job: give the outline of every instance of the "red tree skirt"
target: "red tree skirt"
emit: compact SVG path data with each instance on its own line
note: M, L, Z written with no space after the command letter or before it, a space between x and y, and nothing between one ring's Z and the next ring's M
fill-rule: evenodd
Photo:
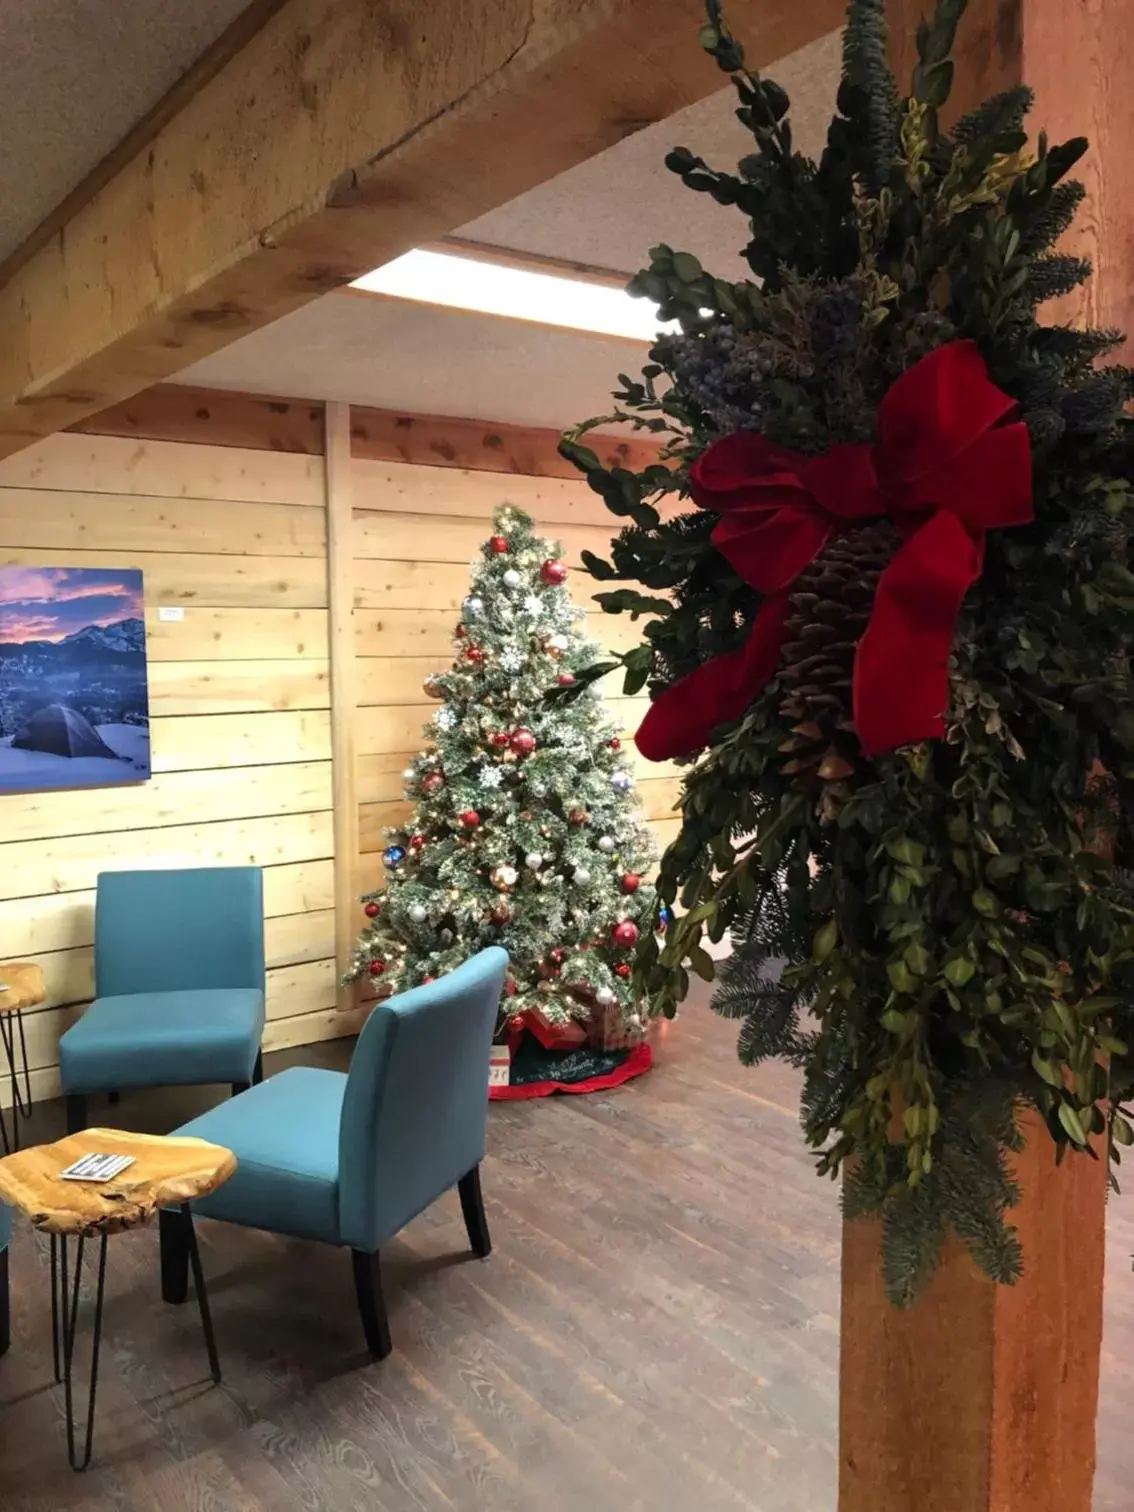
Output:
M610 1069L605 1070L600 1074L576 1080L558 1080L554 1074L554 1057L548 1056L548 1079L525 1081L509 1085L490 1088L489 1095L491 1100L519 1100L547 1096L555 1093L582 1094L616 1087L648 1071L653 1061L652 1049L648 1043L643 1042L632 1048Z

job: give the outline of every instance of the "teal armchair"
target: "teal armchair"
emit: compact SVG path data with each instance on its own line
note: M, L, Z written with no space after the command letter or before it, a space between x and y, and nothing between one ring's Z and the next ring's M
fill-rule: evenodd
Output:
M86 1127L88 1095L150 1086L230 1083L235 1093L260 1079L260 1050L265 1014L265 967L261 868L245 867L110 872L98 876L95 919L95 999L60 1040L60 1071L70 1133Z
M506 952L495 947L485 950L446 977L377 1004L361 1033L347 1074L311 1068L288 1069L188 1123L177 1132L221 1144L237 1155L237 1171L222 1188L191 1205L194 1214L351 1249L357 1298L367 1344L374 1358L385 1358L391 1347L378 1263L379 1247L451 1186L458 1186L471 1248L486 1258L491 1247L480 1190L479 1166L485 1152L490 1046L508 962ZM181 1211L161 1214L162 1280L164 1300L179 1303L187 1297L189 1237Z

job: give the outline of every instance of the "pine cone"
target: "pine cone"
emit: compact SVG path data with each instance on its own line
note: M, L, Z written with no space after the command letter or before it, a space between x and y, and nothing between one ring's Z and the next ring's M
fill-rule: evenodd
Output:
M780 713L793 727L792 737L781 747L789 757L783 770L792 774L811 774L823 784L839 784L854 774L863 756L853 727L852 688L855 649L872 613L878 579L901 542L889 520L878 520L836 536L797 580L791 595L791 611L784 627L783 661L778 676L782 694ZM833 802L839 796L833 791L825 796Z

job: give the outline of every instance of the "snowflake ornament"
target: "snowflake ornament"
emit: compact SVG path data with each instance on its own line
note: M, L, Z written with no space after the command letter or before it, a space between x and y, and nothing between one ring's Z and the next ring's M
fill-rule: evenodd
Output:
M458 716L452 708L446 707L438 711L435 716L435 723L441 730L451 730L458 724Z
M480 786L486 789L498 789L503 781L503 772L498 766L483 766L478 773L478 781Z
M504 671L511 673L517 673L523 669L526 659L523 653L515 648L507 648L499 655L499 664Z
M523 606L527 614L534 618L538 618L542 615L544 607L543 601L539 595L531 594L525 598Z

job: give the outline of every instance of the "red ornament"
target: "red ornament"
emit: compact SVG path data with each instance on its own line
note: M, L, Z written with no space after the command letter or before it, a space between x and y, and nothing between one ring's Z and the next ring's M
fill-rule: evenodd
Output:
M454 634L457 639L465 639L468 635L468 631L467 627L463 622L459 622L456 626Z
M553 963L557 965L561 964L564 958L564 950L558 946L549 951L549 957Z
M549 959L539 963L538 969L540 977L546 981L552 980L560 974L561 967Z
M428 984L433 982L436 980L435 976L431 974L427 974L422 979L422 984Z
M637 926L633 921L626 919L615 925L612 931L612 941L621 948L631 948L637 943L639 936L639 931Z
M499 926L507 924L511 919L511 912L507 907L501 906L497 906L491 910L490 918L493 923Z
M570 672L564 672L557 675L556 681L559 686L573 686L576 682L576 678L574 674Z
M470 662L478 665L484 662L485 658L485 653L481 648L474 645L469 645L465 652L465 658Z
M478 812L473 809L468 809L461 812L458 816L458 820L462 827L468 830L473 830L479 826L481 822L481 818Z
M508 1027L511 1032L515 1034L520 1034L526 1025L522 1014L514 1014L508 1020Z
M545 584L555 586L563 584L567 577L567 567L562 561L554 559L547 559L540 568L540 577Z
M614 969L616 975L623 979L629 978L632 973L632 967L627 963L623 962L616 965Z
M371 960L369 967L369 974L373 977L378 977L385 973L386 967L386 963L382 960Z
M518 756L529 756L536 750L536 738L531 730L525 727L521 727L513 731L509 740L510 749Z
M423 847L425 843L425 837L418 832L410 836L408 843L411 850L420 851Z
M507 553L510 550L508 541L504 536L496 535L489 539L488 545L491 552L498 555Z
M436 772L429 772L422 778L419 785L422 792L427 795L432 795L438 792L444 785L444 777L442 773Z
M509 733L504 731L498 731L492 733L489 737L489 744L496 749L504 749L509 745L510 737Z
M708 448L690 468L690 489L696 504L721 516L711 538L745 581L765 594L746 644L679 680L652 704L635 740L649 761L686 755L704 746L715 728L742 715L779 666L794 583L836 535L866 517L887 516L897 527L902 543L878 581L870 619L855 651L853 699L857 732L868 756L942 735L948 695L947 670L960 604L981 570L986 531L1028 523L1034 518L1030 440L1023 421L1001 424L1015 402L992 383L977 344L962 339L940 346L903 373L884 396L877 415L876 443L842 443L815 457L797 454L752 431L733 432Z
M631 872L623 874L620 880L623 892L630 894L635 893L639 888L641 879L639 875Z
M615 736L610 739L608 743L610 749L616 752L621 750L622 744L620 737Z
M518 991L517 983L512 979L508 979L505 984L505 995L509 997L515 996Z
M369 918L374 918L378 916L380 912L380 906L375 900L370 900L364 906L364 913Z

